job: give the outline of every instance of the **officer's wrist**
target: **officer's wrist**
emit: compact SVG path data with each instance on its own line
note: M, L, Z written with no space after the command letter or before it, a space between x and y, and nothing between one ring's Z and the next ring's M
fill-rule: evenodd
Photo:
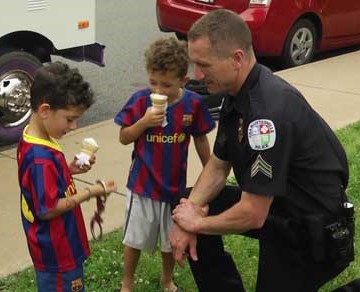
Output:
M206 203L201 201L200 197L201 197L200 195L191 193L188 199L194 204L197 206L202 208L202 207L206 206Z
M193 229L193 233L197 234L202 233L203 233L203 228L205 221L205 217L201 217L196 220L195 220Z

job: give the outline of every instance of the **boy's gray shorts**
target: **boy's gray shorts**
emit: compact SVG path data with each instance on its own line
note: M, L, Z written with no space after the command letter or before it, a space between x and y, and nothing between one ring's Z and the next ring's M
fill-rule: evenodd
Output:
M127 189L126 206L123 240L123 244L141 250L145 250L151 252L155 250L157 243L159 237L160 241L161 252L171 253L171 248L168 236L172 227L171 210L170 203L165 203L141 196L128 190Z

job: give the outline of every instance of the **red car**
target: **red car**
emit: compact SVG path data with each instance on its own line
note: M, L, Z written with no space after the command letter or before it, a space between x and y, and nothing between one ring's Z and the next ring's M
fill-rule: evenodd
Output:
M311 60L315 51L321 51L360 44L360 0L348 0L344 2L336 0L157 0L156 7L158 24L161 31L168 32L175 32L178 38L186 38L186 34L191 25L200 17L213 9L226 8L239 14L246 22L252 32L254 49L257 56L280 56L285 66L290 67L305 64Z

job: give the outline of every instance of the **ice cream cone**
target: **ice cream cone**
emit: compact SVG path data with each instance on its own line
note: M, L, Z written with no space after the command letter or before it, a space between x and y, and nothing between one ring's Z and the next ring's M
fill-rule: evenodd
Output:
M159 110L165 110L167 106L167 98L169 98L165 95L158 94L154 93L153 92L150 96L152 103L152 107Z
M84 138L81 144L81 152L82 152L89 155L90 156L95 153L100 148L95 139L91 138Z
M91 138L84 138L81 144L81 149L80 153L76 155L77 160L76 163L81 169L83 165L90 165L90 161L89 161L92 155L100 148L95 139Z

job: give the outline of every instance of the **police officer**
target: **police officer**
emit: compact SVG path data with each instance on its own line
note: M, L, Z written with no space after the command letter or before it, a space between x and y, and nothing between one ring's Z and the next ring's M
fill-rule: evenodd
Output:
M170 238L176 260L182 265L189 252L191 268L200 291L244 291L241 278L230 255L224 251L221 234L242 233L259 238L260 251L256 291L296 291L307 292L316 291L325 283L345 269L353 258L353 220L351 204L346 202L345 188L348 182L348 166L345 152L329 126L310 106L297 90L256 61L252 47L251 33L242 19L231 11L220 9L211 12L199 19L188 32L189 55L194 64L196 75L203 80L211 93L222 92L227 93L220 117L213 154L192 190L188 199L183 198L173 211L174 226ZM223 188L232 166L239 188Z

